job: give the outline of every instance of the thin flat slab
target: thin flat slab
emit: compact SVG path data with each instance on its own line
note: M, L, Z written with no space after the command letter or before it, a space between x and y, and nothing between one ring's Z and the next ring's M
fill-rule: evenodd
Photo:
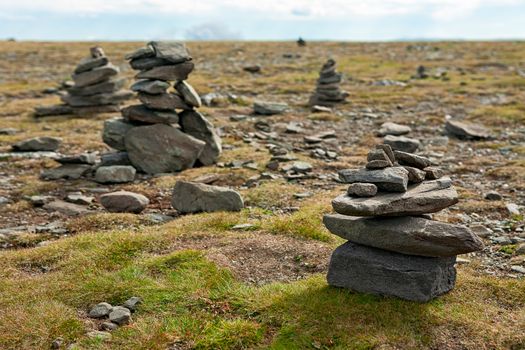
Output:
M107 80L111 77L119 73L119 69L110 63L106 64L108 65L101 66L88 71L72 75L72 78L75 83L75 87L82 87L95 84Z
M86 96L65 95L61 97L62 101L72 107L87 107L94 106L111 105L115 105L120 103L133 97L134 96L132 92L127 90L121 90L114 92L108 93L104 93Z
M149 79L156 80L171 81L186 80L194 68L194 64L190 61L186 62L172 65L156 66L151 69L138 73L135 78L138 79Z
M408 180L408 171L402 167L387 167L387 168L375 170L363 169L346 169L339 171L339 177L342 182L347 183L373 183L381 190L393 192L404 192L407 190Z
M336 249L332 255L327 276L328 285L345 288L358 292L397 297L402 299L424 303L453 289L456 280L455 257L435 258L407 255L347 242Z
M355 243L405 254L434 257L448 257L480 250L484 247L482 242L468 227L440 222L419 217L371 218L354 217L338 214L329 214L324 216L323 221L328 230L334 234Z
M401 193L378 193L375 197L367 198L350 197L346 194L339 196L332 201L332 206L336 212L344 215L355 216L397 216L418 215L437 212L457 203L458 201L458 195L456 191L452 186L450 178L446 177L437 180L427 181L417 184L408 187L407 192Z
M147 94L142 92L138 94L138 96L140 101L150 109L168 110L181 109L186 110L190 110L193 108L188 105L183 101L182 97L176 94L172 93L164 93L155 95Z

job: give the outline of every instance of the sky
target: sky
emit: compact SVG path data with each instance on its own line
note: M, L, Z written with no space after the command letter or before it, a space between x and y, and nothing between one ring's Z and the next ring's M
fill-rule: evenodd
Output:
M0 39L77 41L128 40L146 41L151 40L294 40L301 36L307 40L364 41L413 40L466 40L525 39L525 0L0 0Z

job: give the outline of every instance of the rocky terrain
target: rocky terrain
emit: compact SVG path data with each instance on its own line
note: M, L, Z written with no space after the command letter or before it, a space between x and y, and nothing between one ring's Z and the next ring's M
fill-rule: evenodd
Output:
M309 43L300 47L295 43L187 43L195 67L190 79L202 102L199 112L211 122L222 140L222 153L216 163L169 174L134 173L127 181L95 181L96 162L111 149L102 140L103 123L120 113L33 118L36 106L59 104L62 85L90 48L99 44L130 88L135 74L124 57L145 43L54 43L0 42L0 349L82 348L146 348L150 349L231 348L342 348L519 349L525 346L525 300L525 42L404 43ZM427 305L349 292L326 286L326 274L331 252L345 241L329 233L322 223L322 216L331 212L331 201L349 189L338 176L339 171L366 167L369 150L382 143L424 156L450 177L459 196L459 202L431 216L439 222L468 226L484 243L483 250L458 256L456 289ZM189 214L196 211L172 200L174 187L181 180L231 188L240 194L245 208L239 211ZM338 87L349 95L331 108L308 104L319 78L319 68L332 57L337 63L337 72L344 76ZM87 315L98 304L122 305L133 296L142 300L130 323L111 331ZM103 197L123 190L134 194L135 210L108 210ZM81 175L46 177L51 168L77 161L82 153ZM140 103L137 97L125 102L126 107Z

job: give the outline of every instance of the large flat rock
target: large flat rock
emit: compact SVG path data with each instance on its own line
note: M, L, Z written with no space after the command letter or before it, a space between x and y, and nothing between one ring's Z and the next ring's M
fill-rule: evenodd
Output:
M454 267L455 257L436 258L407 255L347 242L336 249L332 255L327 276L328 283L332 286L346 288L358 292L398 297L402 299L419 302L426 302L453 289L456 278L456 271Z
M150 109L169 110L180 109L189 110L193 108L185 103L181 96L173 93L165 93L153 95L140 92L138 95L140 101Z
M118 104L133 97L133 92L125 90L121 90L115 92L103 93L86 96L72 95L68 94L61 97L62 101L70 106L75 107L81 107L98 106L105 105Z
M446 132L461 139L485 139L491 137L491 132L487 128L482 125L456 120L448 120L445 125Z
M198 183L181 181L177 181L173 190L172 205L178 212L183 213L211 212L222 211L240 211L244 206L243 200L239 193L229 188L214 186Z
M194 64L190 61L186 62L173 65L159 66L154 67L148 70L140 72L136 75L136 79L151 79L156 80L171 81L186 80L194 68Z
M67 92L72 95L83 96L88 96L105 93L109 93L117 91L124 87L125 79L110 79L112 80L105 81L92 85L82 87L78 87L74 86L68 89L67 88Z
M158 58L164 59L173 63L180 63L191 60L192 58L187 49L184 43L180 42L170 41L163 41L159 42L153 41L147 44L152 47L155 52L155 56Z
M408 171L402 167L387 167L387 168L375 170L363 169L346 169L339 171L340 180L345 183L374 183L380 190L394 192L404 192L407 190L408 180Z
M158 110L150 109L143 105L133 105L123 108L121 111L123 117L127 120L132 122L136 122L150 124L155 124L159 123L164 124L176 124L179 122L179 118L178 114L174 111L165 110Z
M151 174L163 173L180 171L192 167L202 152L205 146L205 142L197 139L171 126L163 124L157 124L153 125L143 126L136 127L128 131L125 136L125 148L128 152L128 156L132 164L137 168Z
M82 87L95 84L107 80L111 77L119 73L119 69L110 63L106 64L108 65L101 66L88 71L71 75L76 87Z
M195 111L183 111L180 115L180 124L184 132L196 138L205 142L206 144L198 159L204 165L210 165L216 162L222 151L221 139L217 134L213 125L201 114Z
M407 254L434 257L448 257L480 250L483 248L483 243L468 227L444 223L419 217L371 218L364 218L354 217L338 214L329 214L324 216L323 221L330 232L352 242L395 252Z
M350 197L346 194L339 196L332 201L332 206L336 212L344 215L357 216L397 216L418 215L437 212L457 203L459 198L456 190L452 187L450 178L446 177L437 180L427 181L417 184L409 186L407 192L401 193L378 193L375 197L367 198Z

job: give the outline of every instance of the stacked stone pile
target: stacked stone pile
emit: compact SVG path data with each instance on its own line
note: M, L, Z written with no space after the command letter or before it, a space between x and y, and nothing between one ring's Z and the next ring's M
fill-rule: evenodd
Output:
M343 169L339 174L342 181L350 184L347 193L334 199L332 205L337 214L324 215L324 225L334 234L349 240L334 251L331 259L327 278L329 285L351 289L360 292L392 296L419 302L426 302L437 296L449 291L454 287L456 276L455 263L456 255L481 250L483 245L479 238L466 227L432 220L426 214L438 212L458 202L458 195L452 184L451 179L443 176L437 168L431 167L428 159L417 155L392 150L390 146L382 143L369 153L366 169Z
M105 156L109 158L120 159L124 162L129 161L136 169L153 174L179 171L192 167L196 164L210 165L216 162L221 152L221 141L210 122L194 109L201 106L200 97L186 80L194 67L191 57L184 44L176 42L151 42L146 46L126 56L132 68L140 72L135 76L137 80L130 89L137 92L142 104L128 106L121 111L122 117L106 121L104 126L103 137L104 142L121 153Z
M110 63L102 48L98 47L94 47L90 49L90 56L82 60L76 68L72 76L73 83L61 97L64 104L58 105L37 107L34 114L38 117L53 115L92 113L103 113L119 111L119 107L120 103L133 97L133 92L123 89L126 80L118 77L119 69Z
M310 106L320 106L331 107L344 101L348 96L348 94L340 89L340 84L342 80L342 74L336 72L336 61L330 58L322 67L316 87L316 89L311 97L309 102Z

